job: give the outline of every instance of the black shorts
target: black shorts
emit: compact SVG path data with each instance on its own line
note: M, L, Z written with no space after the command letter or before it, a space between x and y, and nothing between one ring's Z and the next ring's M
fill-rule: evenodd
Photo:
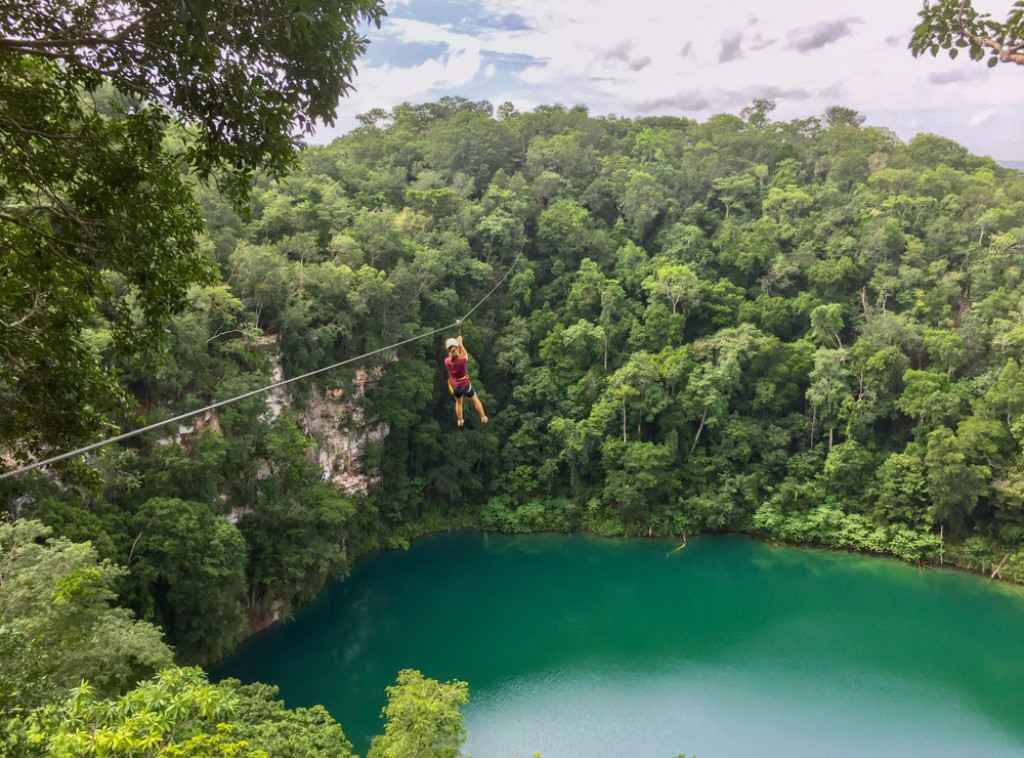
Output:
M471 383L466 387L455 387L449 384L452 395L457 398L465 396L472 398L476 393Z

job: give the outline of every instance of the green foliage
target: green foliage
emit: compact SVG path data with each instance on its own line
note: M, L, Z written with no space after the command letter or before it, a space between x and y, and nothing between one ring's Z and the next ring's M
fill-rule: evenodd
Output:
M509 496L503 495L490 498L482 509L480 514L481 524L484 528L508 533L571 532L578 528L580 523L580 511L567 497L547 498L535 498L518 506L513 505Z
M469 690L466 683L455 680L444 683L425 677L419 671L406 669L399 672L395 684L387 688L388 702L380 716L386 720L385 733L373 739L366 758L457 758L467 735L460 708L468 702Z
M199 758L232 758L251 755L255 758L267 755L243 741L234 739L229 721L236 706L236 700L230 692L209 684L200 668L166 670L117 699L103 700L89 684L83 683L62 703L41 708L16 726L11 739L21 754L69 758L76 756L119 758L171 755Z
M278 688L260 684L246 685L231 679L212 686L199 668L172 668L162 671L120 696L101 697L88 682L70 689L70 694L28 715L9 722L5 746L13 756L146 756L169 755L202 758L265 758L269 756L331 758L352 758L351 745L341 728L321 706L288 710L276 697Z
M337 577L348 565L342 545L348 532L347 521L356 512L352 500L322 481L321 472L306 459L309 442L289 419L279 418L266 440L269 475L260 482L258 503L251 513L244 516L239 526L249 551L248 584L253 595L263 603L280 604L279 612L287 615L294 606L311 599L330 577Z
M282 700L277 700L278 688L263 684L242 685L238 680L228 679L219 683L218 688L222 693L228 693L236 699L229 736L271 756L283 758L353 758L352 746L340 726L321 705L308 708L286 709Z
M162 340L165 320L183 307L190 285L211 283L216 276L197 240L203 222L191 191L194 180L214 180L238 209L245 207L256 169L278 177L294 165L301 134L310 132L316 120L331 122L367 42L355 28L360 21L379 22L384 10L376 0L281 3L272 0L234 7L204 0L126 6L106 0L44 3L17 0L4 4L0 62L0 275L5 283L0 299L0 346L6 358L0 365L0 440L22 457L75 447L110 429L107 414L128 412L131 404L108 360L154 350ZM104 334L97 347L89 337L92 328Z
M83 68L64 68L51 61L6 53L0 56L0 247L0 275L7 284L0 295L1 346L6 357L0 369L0 439L24 456L48 448L67 449L110 427L105 414L128 409L129 399L101 354L135 354L160 338L165 318L182 304L189 285L209 282L213 275L195 244L202 222L188 187L179 174L180 164L160 142L167 115L154 109L136 110L113 102L109 114L91 97L80 97L81 88L96 89L100 79ZM107 334L102 347L90 345L86 330L101 325ZM34 135L60 135L59 139L39 139Z
M208 661L229 649L238 636L288 614L367 549L404 543L427 530L469 526L512 532L583 529L610 535L689 535L701 531L750 531L779 539L974 567L1004 564L1004 576L1018 576L1024 547L1024 385L1019 376L1024 353L1024 181L940 136L921 135L906 144L840 105L813 119L773 123L770 102L756 103L741 119L724 113L700 124L680 119L591 119L584 109L545 108L493 117L490 104L448 99L365 114L360 127L331 145L302 153L303 172L284 181L262 174L252 188L252 218L244 220L204 188L200 196L210 235L199 246L221 269L223 283L190 287L167 326L165 349L144 369L112 353L118 313L103 305L85 332L99 367L118 375L152 420L260 388L395 342L405 344L362 363L291 384L268 400L258 394L92 458L95 488L60 487L40 476L0 485L11 515L32 515L74 539L91 539L100 555L128 563L121 596L141 617L162 624L181 661ZM470 356L469 373L491 420L457 428L442 366L444 333L418 340L487 297L462 328ZM6 633L0 647L20 656L27 639ZM101 279L129 299L137 297L120 277Z
M315 120L330 122L366 43L356 26L384 15L378 0L232 4L196 0L148 5L14 1L5 6L0 68L0 453L22 460L74 447L146 416L156 421L393 343L411 341L369 364L290 386L288 403L256 396L93 455L73 473L0 481L0 497L13 522L0 524L0 705L6 750L22 755L351 756L341 728L321 708L287 710L264 685L209 684L197 669L171 669L123 693L172 661L156 623L183 662L214 660L253 627L290 612L372 547L401 544L426 529L470 525L510 532L581 529L619 535L749 530L771 538L957 565L1024 581L1024 319L1024 180L946 138L922 134L905 144L852 109L834 105L818 118L773 123L771 100L700 123L675 118L591 118L585 109L542 106L527 113L458 98L364 113L360 127L329 146L296 152ZM374 741L370 756L457 755L466 736L460 712L469 688L403 671L388 692L385 734ZM915 54L964 51L976 60L1023 63L1020 1L1000 23L960 0L926 2L910 47ZM472 376L491 423L456 429L437 344L411 339L456 319L487 294L490 299L464 326ZM359 492L339 491L341 476Z
M818 544L833 548L879 553L887 553L907 561L933 561L939 556L940 542L938 535L914 531L902 525L888 526L876 524L860 514L846 513L834 505L820 505L805 513L782 514L769 503L758 508L754 515L754 527L768 537L789 542Z
M235 527L213 513L208 505L182 499L157 497L145 501L135 515L139 535L132 550L130 584L133 590L131 597L143 618L155 621L164 629L170 643L184 660L211 661L229 652L237 642L242 631L237 609L245 596L246 545L242 536Z
M987 66L991 68L1001 62L1024 64L1024 2L1014 2L1004 22L994 21L988 13L981 13L975 10L970 0L938 0L934 2L925 2L924 7L919 13L921 20L915 29L913 37L909 46L915 57L927 52L936 57L940 49L948 52L950 58L956 58L959 52L964 52L974 61L982 61L988 55Z
M63 538L47 538L51 531L36 521L22 519L10 524L0 522L0 669L0 710L14 712L41 704L87 679L100 697L115 695L171 662L171 650L162 642L160 631L147 622L137 621L129 611L112 605L116 599L113 589L127 571L99 558L90 543L75 543Z

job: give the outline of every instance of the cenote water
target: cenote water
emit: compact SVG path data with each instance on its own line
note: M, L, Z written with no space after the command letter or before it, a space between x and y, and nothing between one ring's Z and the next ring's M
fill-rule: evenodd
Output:
M436 679L468 681L472 695L464 711L469 737L464 750L475 758L511 758L540 752L544 758L670 758L680 753L705 758L983 756L1024 756L1024 599L1019 591L953 572L925 571L883 559L769 546L742 538L700 538L676 553L670 540L610 540L581 536L503 536L463 533L417 539L408 551L382 551L359 561L349 580L331 586L291 622L258 635L211 675L277 684L288 707L325 704L363 756L381 724L386 689L401 668L415 668Z

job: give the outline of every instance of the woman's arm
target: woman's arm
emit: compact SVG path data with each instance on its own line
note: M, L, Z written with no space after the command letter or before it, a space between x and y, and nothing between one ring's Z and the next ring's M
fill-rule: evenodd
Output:
M456 337L458 343L459 349L459 356L466 356L468 360L468 353L465 348L463 344L463 339L461 334Z

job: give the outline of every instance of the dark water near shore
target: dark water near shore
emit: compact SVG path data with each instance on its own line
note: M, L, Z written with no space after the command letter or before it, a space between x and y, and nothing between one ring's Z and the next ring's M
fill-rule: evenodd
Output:
M518 537L463 533L418 539L408 551L380 552L360 560L349 580L332 586L292 621L259 635L210 674L277 684L288 707L324 704L339 721L361 756L381 726L384 689L402 668L417 668L432 678L467 680L472 695L464 713L470 736L465 750L475 758L526 758L538 750L544 758L661 757L676 756L778 758L955 756L1024 757L1024 601L1021 591L952 572L924 571L883 559L769 546L741 538L703 538L674 553L675 542L547 535Z

